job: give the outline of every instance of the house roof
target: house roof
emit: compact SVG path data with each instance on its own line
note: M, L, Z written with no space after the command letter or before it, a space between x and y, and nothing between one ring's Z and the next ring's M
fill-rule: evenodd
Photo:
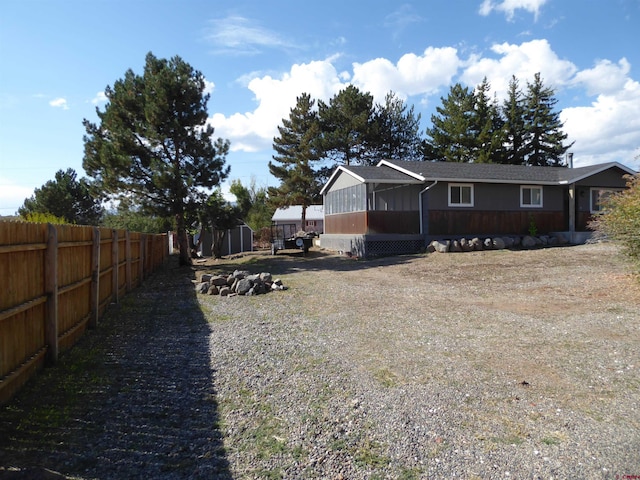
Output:
M272 217L272 221L297 221L301 220L302 214L302 205L295 205L293 206L278 208L274 213ZM312 205L307 207L306 212L306 220L324 220L324 209L323 205Z
M427 181L453 181L507 183L521 183L526 182L538 184L548 184L553 185L573 183L611 168L619 168L626 173L633 174L637 173L617 162L613 162L577 168L511 165L480 163L401 161L400 161L384 160L378 163L378 167L385 167L407 173Z
M637 174L633 170L617 162L613 162L575 168L512 165L481 163L410 161L382 160L375 166L339 166L334 172L323 188L320 193L324 194L330 187L339 175L346 174L351 176L364 183L380 183L419 184L432 181L495 183L528 183L540 185L561 185L574 183L612 168L617 168L628 174Z

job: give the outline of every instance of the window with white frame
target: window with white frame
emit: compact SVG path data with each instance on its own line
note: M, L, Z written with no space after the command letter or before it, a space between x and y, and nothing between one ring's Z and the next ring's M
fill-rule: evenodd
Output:
M615 189L597 188L590 188L590 209L591 213L601 213L608 197L620 191Z
M314 220L306 220L306 226L309 227L316 227L316 221Z
M474 188L473 184L466 184L450 183L448 191L448 205L451 207L474 207Z
M524 208L541 208L543 205L543 188L540 186L530 186L524 185L520 187L520 206Z

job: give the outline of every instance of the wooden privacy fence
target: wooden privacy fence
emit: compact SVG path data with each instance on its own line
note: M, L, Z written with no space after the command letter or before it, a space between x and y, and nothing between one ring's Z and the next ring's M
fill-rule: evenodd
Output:
M146 276L164 263L168 255L167 235L150 235L96 227L12 222L0 222L0 279L4 284L0 290L0 405L6 403L21 386L46 362L54 364L60 352L69 348L80 338L86 327L95 328L110 303L116 303L127 292L140 285Z

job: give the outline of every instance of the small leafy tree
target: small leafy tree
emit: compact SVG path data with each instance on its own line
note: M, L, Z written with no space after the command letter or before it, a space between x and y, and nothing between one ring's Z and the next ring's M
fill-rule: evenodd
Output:
M104 91L108 101L103 111L96 110L100 123L83 122L86 130L83 166L101 191L117 199L132 199L145 213L160 217L173 216L177 230L181 264L191 264L186 225L187 207L202 202L203 190L217 187L227 176L230 168L224 165L230 142L220 138L213 140L213 127L207 123L207 104L209 97L205 92L205 80L203 75L177 56L169 60L159 59L150 52L147 56L143 75L137 75L129 69L123 77Z
M114 229L122 229L134 232L158 234L156 233L165 233L174 228L173 219L169 217L159 217L146 214L136 207L125 202L121 202L115 210L106 211L100 225Z
M212 253L215 258L222 258L222 247L227 231L237 226L239 222L240 209L229 202L225 200L220 190L215 190L200 207L199 215L202 227L211 229L212 235Z
M239 215L250 228L255 232L260 232L263 228L270 227L273 214L275 209L271 205L268 200L268 192L267 188L257 187L255 178L252 178L249 187L244 186L238 179L233 181L230 188L230 192L237 197L237 205L240 211Z
M18 213L21 217L30 221L37 217L46 218L41 215L48 215L52 218L61 219L65 223L88 225L97 225L100 221L103 211L100 200L92 196L89 182L85 178L78 180L75 171L70 168L65 171L59 170L55 175L55 179L47 182L41 187L35 189L34 195L24 201L23 206L19 208Z
M32 223L39 223L62 224L68 224L69 222L64 218L58 217L50 213L42 213L36 212L34 213L27 213L22 219L27 222Z
M604 211L590 223L590 227L598 233L622 245L625 252L635 264L640 272L640 173L632 176L627 176L627 189L610 196L605 200Z

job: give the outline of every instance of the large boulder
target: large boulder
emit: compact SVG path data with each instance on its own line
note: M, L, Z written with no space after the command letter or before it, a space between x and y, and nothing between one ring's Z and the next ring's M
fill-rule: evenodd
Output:
M247 278L243 278L238 280L235 286L234 291L239 295L244 295L253 287L254 283L253 281Z
M528 235L523 237L521 243L522 247L527 248L532 248L536 245L536 241L534 237Z
M435 240L431 243L435 249L436 252L441 253L445 253L449 252L450 245L450 241L447 240L443 241Z

